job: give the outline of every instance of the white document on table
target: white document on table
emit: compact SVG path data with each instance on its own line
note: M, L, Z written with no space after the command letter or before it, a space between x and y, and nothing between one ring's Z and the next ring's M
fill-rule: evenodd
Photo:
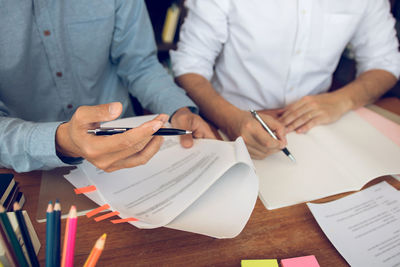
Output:
M240 137L236 142L226 142L215 140L198 139L192 148L188 149L181 147L178 137L165 137L162 148L146 165L121 170L111 173L105 173L86 161L66 177L75 187L85 184L96 185L97 191L86 195L101 206L106 203L111 206L112 210L120 212L120 218L134 217L140 220L131 224L141 228L154 228L164 226L177 229L199 233L221 238L233 237L240 233L250 216L256 201L258 189L258 180L254 172L254 168L243 141ZM148 118L138 117L120 120L116 122L119 127L126 127L139 124L144 120L148 120Z
M364 190L338 200L322 204L307 204L318 223L328 238L345 259L352 266L362 266L360 267L377 266L400 266L400 192L386 182L382 182Z
M344 192L358 190L369 181L380 176L400 173L400 147L360 117L354 112L349 112L338 121L329 125L317 126L305 134L289 133L287 137L288 143L287 147L296 159L297 163L293 164L284 153L280 152L270 156L263 160L254 160L257 175L259 176L260 198L267 209L275 209L317 199Z

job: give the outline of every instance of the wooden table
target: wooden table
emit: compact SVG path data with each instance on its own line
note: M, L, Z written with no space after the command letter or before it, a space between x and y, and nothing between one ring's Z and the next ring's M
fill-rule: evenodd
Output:
M110 221L96 222L85 217L79 217L75 253L75 266L82 266L88 255L96 239L101 236L104 232L108 234L106 247L97 266L161 266L240 266L241 259L280 259L299 256L315 255L321 266L349 266L328 240L320 228L305 204L301 204L275 210L266 210L261 202L257 200L256 206L246 226L240 235L235 238L221 240L201 235L163 228L148 230L140 230L128 224L113 225ZM28 211L42 245L39 255L40 262L44 267L45 247L45 223L36 223L35 218L39 194L41 171L20 174L15 174L15 179L21 184L21 191L25 193L26 201L24 208ZM400 190L400 182L390 176L374 179L364 187L366 187L384 180ZM383 100L383 107L396 112L400 105L400 99ZM345 193L315 201L315 204L333 200L349 194ZM64 219L61 227L66 227ZM1 172L8 172L4 168Z

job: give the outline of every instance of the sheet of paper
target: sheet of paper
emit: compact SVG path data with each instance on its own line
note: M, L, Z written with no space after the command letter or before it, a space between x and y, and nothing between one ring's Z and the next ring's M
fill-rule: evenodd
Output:
M120 211L120 218L133 217L138 218L139 222L130 223L141 228L153 228L161 226L209 235L220 238L226 238L233 237L240 233L247 221L255 205L258 189L258 180L254 172L252 163L241 137L235 142L224 142L216 140L195 140L195 145L190 149L181 148L178 137L165 137L165 141L159 152L145 165L109 173L102 172L89 163L85 162L79 167L79 171L73 172L65 177L76 186L96 185L98 191L86 194L100 205L109 204L113 211ZM136 127L137 121L124 120L114 126L123 127ZM87 179L82 179L82 173Z
M333 124L315 127L306 134L289 133L287 137L289 149L298 162L294 164L282 153L277 153L262 160L255 160L256 173L259 177L260 191L260 198L268 209L273 209L305 202L348 191L358 190L371 179L384 175L400 173L400 147L386 137L354 112L350 112Z
M400 193L386 182L382 182L376 185L338 200L322 204L307 204L318 223L331 242L351 266L400 266Z
M372 125L395 143L400 146L400 124L396 124L398 123L392 121L369 109L365 108L361 108L357 110L356 109L357 114L367 121Z

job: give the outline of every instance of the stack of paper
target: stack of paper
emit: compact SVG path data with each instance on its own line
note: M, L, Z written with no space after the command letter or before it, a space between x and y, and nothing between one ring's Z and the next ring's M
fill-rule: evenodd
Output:
M153 228L163 226L212 236L220 238L230 238L239 234L245 225L254 207L258 191L258 179L255 174L251 160L241 137L235 142L226 142L215 140L195 140L194 146L189 149L182 148L177 137L166 137L161 149L146 165L133 168L120 170L112 173L106 173L96 168L88 162L84 163L65 177L76 187L96 185L97 191L85 194L99 205L110 204L112 211L118 211L121 218L135 217L140 221L130 223L140 228ZM106 126L132 127L152 118L147 116L121 120Z

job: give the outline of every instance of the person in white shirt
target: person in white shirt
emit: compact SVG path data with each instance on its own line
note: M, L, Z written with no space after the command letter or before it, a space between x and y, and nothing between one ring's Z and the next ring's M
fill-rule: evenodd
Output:
M280 150L286 143L285 134L294 130L299 133L304 133L316 125L334 122L348 111L375 101L395 84L400 74L400 56L394 27L395 21L390 13L390 4L387 0L216 0L186 0L188 14L182 27L177 51L171 52L173 70L177 81L199 106L202 114L228 135L231 139L242 135L253 158L264 158L269 154ZM341 55L349 43L353 50L357 64L357 76L355 80L336 91L328 92L332 81L332 76L338 64ZM273 140L251 115L248 109L263 110L262 117L277 134L280 141Z

